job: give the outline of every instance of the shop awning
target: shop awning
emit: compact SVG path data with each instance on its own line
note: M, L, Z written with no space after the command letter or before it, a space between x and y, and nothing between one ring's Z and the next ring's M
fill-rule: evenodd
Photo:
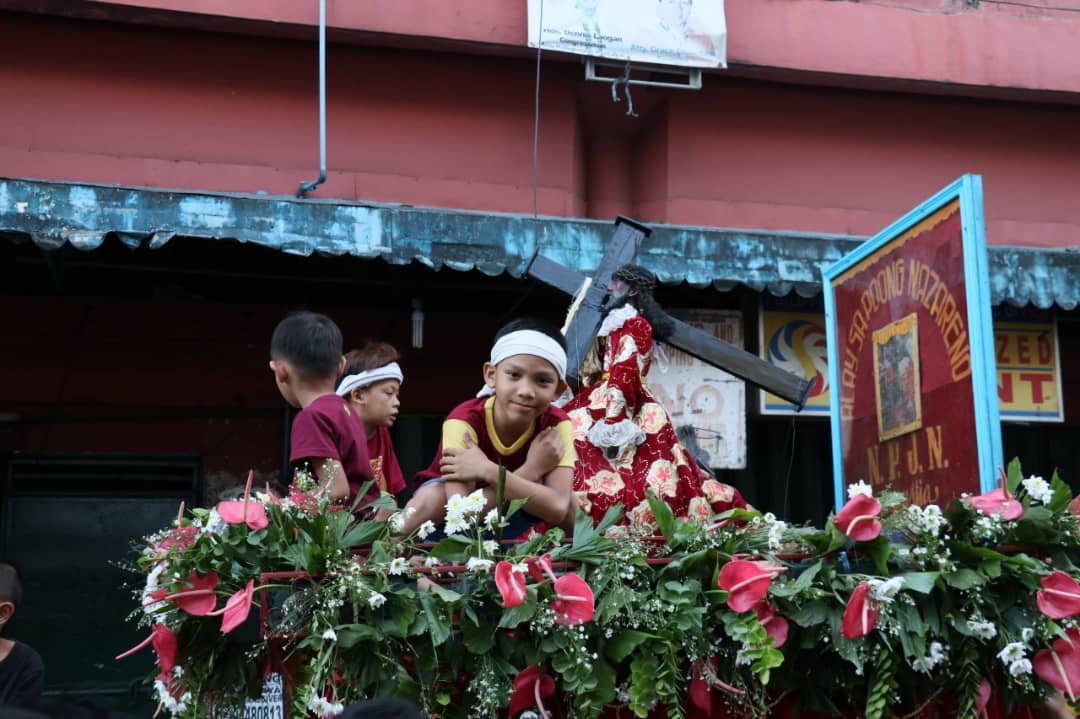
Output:
M0 234L13 240L28 239L47 250L69 244L81 250L93 250L111 235L133 248L145 243L154 249L175 238L207 238L252 243L299 255L317 253L382 259L398 266L416 261L436 269L477 270L490 275L505 273L519 277L538 246L540 253L564 265L589 273L596 266L612 229L611 222L354 202L91 185L0 178ZM738 284L777 295L815 296L821 292L821 271L866 238L856 236L658 225L639 253L640 262L657 273L663 282L729 290ZM1080 252L994 246L988 252L993 303L1073 310L1080 302Z

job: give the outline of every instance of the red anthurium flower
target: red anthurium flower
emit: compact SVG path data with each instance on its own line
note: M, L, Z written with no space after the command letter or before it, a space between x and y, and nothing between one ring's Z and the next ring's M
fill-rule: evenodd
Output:
M836 526L843 534L856 541L870 541L878 537L882 529L882 524L876 519L882 509L881 505L875 498L862 494L857 494L848 501L837 514L833 521Z
M1009 494L1007 487L1007 476L1004 470L1000 470L1001 485L999 488L978 496L974 497L969 500L972 506L982 514L990 516L998 516L1005 520L1015 520L1023 515L1023 505Z
M721 568L718 579L718 587L728 592L727 602L732 611L743 612L752 608L765 597L774 573L768 568L756 562L734 558Z
M540 711L542 717L548 714L541 701L551 696L555 691L555 682L551 677L545 674L539 665L532 665L520 671L513 681L513 688L508 709L508 715L511 719L529 707L535 704Z
M186 586L179 592L166 596L166 600L175 601L180 609L194 616L203 616L209 614L214 608L216 604L216 596L214 591L219 583L219 576L212 571L203 577L199 577L193 569L190 575L190 586Z
M282 501L275 495L270 486L268 481L265 486L267 498L274 505L279 507L282 506Z
M225 606L221 609L207 614L206 616L216 616L223 615L221 630L223 634L229 633L246 620L251 608L254 588L253 580L249 580L246 586L232 595L227 601Z
M595 614L594 595L588 584L579 576L575 574L566 574L556 579L554 585L556 597L550 604L555 614L555 624L574 626L582 624L591 620Z
M1044 649L1036 653L1032 661L1034 670L1039 677L1052 686L1065 693L1071 701L1075 701L1080 687L1080 643L1064 638L1058 638L1050 648Z
M850 598L842 618L842 635L849 640L865 636L875 628L880 611L877 603L869 598L871 587L867 581L863 581L856 587Z
M177 640L175 635L163 622L153 625L150 635L136 646L116 656L117 660L132 655L151 643L158 657L158 663L162 673L171 674L176 665L176 659L178 648Z
M1040 581L1043 589L1037 592L1036 599L1039 610L1045 615L1053 619L1061 619L1071 617L1080 613L1080 585L1066 573L1061 571L1055 571L1042 577Z
M552 562L550 554L546 554L539 558L528 558L527 563L528 572L535 582L543 582L545 574L553 578Z
M175 547L182 551L192 545L198 533L199 528L193 525L173 527L169 532L157 545L156 549L162 552L166 552Z
M504 608L510 608L521 604L526 596L526 583L524 574L516 570L514 564L505 560L497 563L495 570L495 583L502 597Z
M251 471L246 482L244 495L242 500L222 501L217 506L217 511L224 521L230 524L246 524L252 530L258 530L266 528L269 523L264 507L260 502L249 500L254 471Z
M758 620L765 628L768 635L774 639L774 647L779 648L785 644L788 636L789 624L785 618L777 616L775 608L772 604L764 600L755 605Z

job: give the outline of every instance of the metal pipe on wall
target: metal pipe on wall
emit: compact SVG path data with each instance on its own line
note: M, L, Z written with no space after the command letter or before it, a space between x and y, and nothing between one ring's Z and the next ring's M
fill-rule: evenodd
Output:
M326 50L326 0L319 0L318 64L319 84L319 132L320 174L316 180L308 182L301 182L298 191L298 197L303 198L319 185L325 182L327 173L326 146L326 97L325 84L326 70L325 66Z

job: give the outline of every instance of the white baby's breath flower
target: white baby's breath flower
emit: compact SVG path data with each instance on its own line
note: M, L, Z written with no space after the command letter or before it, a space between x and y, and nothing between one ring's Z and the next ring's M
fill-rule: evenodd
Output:
M1034 629L1030 627L1024 627L1021 632L1021 637L1024 643L1029 642L1035 635Z
M397 512L390 517L388 521L391 528L395 533L399 533L403 531L405 522L405 517L401 512Z
M433 556L427 556L424 562L424 565L429 568L441 565L443 563L442 560L437 557Z
M476 557L472 557L467 561L466 566L467 571L489 572L494 564L493 560L480 558Z
M411 506L407 506L403 511L406 518L411 518L417 511L416 507Z
M1050 485L1040 476L1033 476L1022 480L1022 485L1033 501L1044 504L1048 504L1053 499L1053 491Z
M422 541L428 539L426 538L436 531L436 526L432 520L426 520L417 530L417 536Z
M498 550L499 546L497 541L493 540L485 540L482 544L483 551L489 554L494 554Z
M783 542L783 534L787 528L786 522L776 520L769 525L768 536L769 549L773 551L779 550Z
M858 495L864 495L869 497L873 497L873 491L871 486L867 484L862 480L859 481L846 487L849 500Z
M512 572L524 574L528 572L528 567L527 563L514 563L511 567Z
M402 557L395 557L391 562L388 570L389 574L398 576L404 574L408 569L408 563L406 559Z
M497 508L493 508L486 514L484 521L484 526L490 530L494 530L496 523L499 519L499 513Z
M386 603L386 596L377 592L373 592L368 598L369 606L373 609L377 609Z
M326 640L331 641L336 641L337 637L336 632L332 628L328 628L322 633L321 637Z

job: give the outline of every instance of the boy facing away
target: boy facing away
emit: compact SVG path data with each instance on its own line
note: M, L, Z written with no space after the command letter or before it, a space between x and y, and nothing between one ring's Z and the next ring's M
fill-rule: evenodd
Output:
M328 316L309 312L298 312L289 315L278 324L271 339L270 366L280 393L289 404L301 410L294 419L291 432L290 461L295 468L307 465L316 478L320 491L328 490L331 499L344 501L350 507L365 483L371 482L365 495L357 505L357 511L366 516L365 506L379 497L379 489L374 483L363 425L345 399L336 394L334 384L344 369L343 342L340 330Z
M507 324L498 333L488 361L483 367L485 386L478 396L457 406L444 421L440 447L430 468L416 475L420 485L408 506L417 510L411 514L406 510L406 534L428 520L441 524L445 517L445 506L450 497L483 488L492 508L501 465L506 468L505 499L529 499L524 508L513 515L503 535L507 540L522 535L539 522L572 529L576 507L572 493L573 469L575 458L571 425L565 413L550 404L565 389L566 351L561 333L537 321L522 319Z
M40 703L44 685L44 665L38 653L24 643L0 637L0 706L32 707ZM15 567L8 563L0 562L0 631L7 624L22 601L22 585Z

